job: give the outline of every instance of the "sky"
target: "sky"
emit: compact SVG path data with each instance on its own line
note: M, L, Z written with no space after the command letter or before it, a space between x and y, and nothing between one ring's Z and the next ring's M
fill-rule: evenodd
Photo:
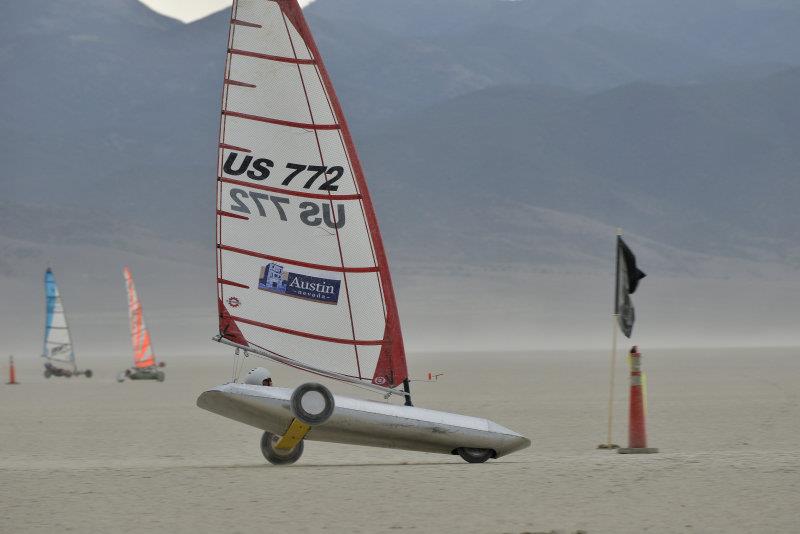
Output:
M197 20L231 5L232 0L139 0L144 4L161 14L186 22L191 22ZM300 0L300 5L305 6L314 0Z

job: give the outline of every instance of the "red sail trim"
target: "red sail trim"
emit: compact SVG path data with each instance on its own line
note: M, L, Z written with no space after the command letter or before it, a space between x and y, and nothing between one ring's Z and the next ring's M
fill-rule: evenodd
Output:
M255 88L258 87L254 84L238 81L229 79L225 79L224 83L230 85L231 85L248 88Z
M252 150L245 148L232 145L225 143L220 143L218 148L232 150L234 151L246 153L250 153L253 151Z
M245 285L240 283L228 280L221 278L217 278L217 282L220 284L227 285L240 288L243 289L250 289L250 286Z
M223 110L223 115L272 124L309 130L336 130L340 129L340 124L312 124L289 121L236 112L227 110Z
M317 65L331 105L338 120L345 147L352 159L351 164L355 172L354 177L362 197L362 202L372 238L378 265L380 265L379 274L387 309L387 325L383 348L380 355L377 369L391 369L389 386L399 385L408 377L408 373L401 328L388 262L373 205L368 190L362 167L346 120L331 80L301 9L296 0L277 0L281 9L293 24L304 40L312 56L318 58ZM376 369L375 381L380 379Z
M377 267L344 267L324 265L305 262L263 254L239 248L218 244L217 248L221 250L259 258L271 261L315 269L333 272L352 273L367 273L376 272L380 269Z
M231 19L231 24L236 25L254 28L258 28L259 29L263 27L262 25L257 24L244 21L235 19Z
M221 210L217 210L217 214L220 216L233 218L243 220L249 220L250 218L246 216L236 214L228 212Z
M349 194L345 195L327 194L321 194L299 191L290 190L257 184L250 182L242 181L224 177L217 178L222 182L233 185L237 185L270 192L284 194L294 196L324 200L358 200L363 197L359 194Z
M229 49L230 54L274 61L302 65L312 65L316 63L316 61L312 59L303 59L272 55L237 49Z
M223 303L218 297L219 331L221 336L235 343L246 346L249 345L235 321L233 319Z
M349 345L372 346L384 344L384 340L358 340L330 337L291 329L268 324L235 316L231 316L232 320L286 334L321 341L339 344Z

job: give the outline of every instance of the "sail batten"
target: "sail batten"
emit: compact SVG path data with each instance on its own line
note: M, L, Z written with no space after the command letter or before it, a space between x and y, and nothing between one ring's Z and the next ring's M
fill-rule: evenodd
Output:
M234 49L230 49L229 53L233 55L239 55L273 61L305 65L311 65L316 63L316 61L312 59L302 59L295 57L285 57L259 53L245 50Z
M333 272L350 273L376 273L380 270L379 266L365 267L358 267L336 266L310 263L298 260L278 257L238 248L220 245L219 249L235 253L259 258L267 260L315 269Z
M52 270L48 267L44 277L46 308L44 343L42 356L50 361L75 365L75 358L72 340L67 322L62 299Z
M359 194L340 195L331 193L325 194L319 194L300 191L294 191L287 189L265 186L246 182L229 178L220 177L219 180L224 183L235 185L240 185L255 189L287 195L324 200L336 200L340 201L353 200L361 200L363 197Z
M143 309L134 285L132 275L128 267L124 267L123 273L125 280L128 299L129 313L129 318L134 360L134 366L138 368L147 368L155 366L155 356L152 345L149 332L144 321Z
M220 336L233 344L260 348L302 368L313 368L330 375L355 378L383 387L393 387L408 377L397 309L382 240L355 147L330 79L296 0L238 0L233 3L223 90L217 174L217 272Z
M228 116L235 117L252 121L261 122L282 126L307 130L337 130L341 128L340 124L320 124L289 121L281 119L230 111L224 111L223 114Z

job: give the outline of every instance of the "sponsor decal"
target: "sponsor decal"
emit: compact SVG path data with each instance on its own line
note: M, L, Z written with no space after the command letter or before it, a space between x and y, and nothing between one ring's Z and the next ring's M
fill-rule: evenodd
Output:
M237 308L241 305L241 301L236 297L229 297L227 301L230 307L235 308Z
M54 356L61 353L65 352L69 347L69 345L65 344L61 344L51 349L51 356Z
M374 382L378 385L383 385L387 383L387 379L386 378L382 376L377 376L379 377L375 377Z
M262 268L258 284L258 288L262 290L317 302L336 305L338 301L341 281L287 271L284 266L277 263L271 263Z

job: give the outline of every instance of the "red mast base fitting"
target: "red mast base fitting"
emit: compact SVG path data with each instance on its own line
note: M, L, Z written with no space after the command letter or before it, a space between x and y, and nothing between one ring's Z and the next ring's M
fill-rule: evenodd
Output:
M641 360L641 356L637 346L633 346L630 352L631 373L630 382L629 425L629 446L626 448L619 448L617 452L621 454L650 454L659 452L657 448L647 447L646 424L645 422L646 416L644 405L644 394L642 381Z

